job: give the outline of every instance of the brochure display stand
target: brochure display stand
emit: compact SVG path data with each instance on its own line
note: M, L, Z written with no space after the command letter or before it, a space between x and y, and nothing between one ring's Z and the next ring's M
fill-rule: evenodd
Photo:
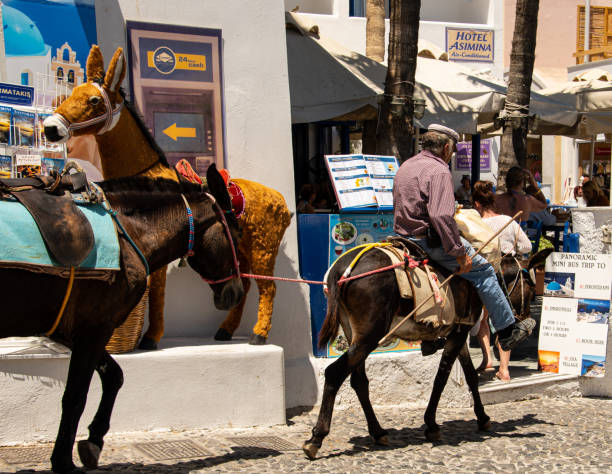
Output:
M60 173L64 168L66 153L65 144L48 143L44 135L43 121L52 113L52 109L49 105L45 105L44 94L31 87L12 84L0 83L0 177L9 178L16 178L25 177L36 174L49 175L54 170Z
M364 212L389 211L393 210L393 198L392 193L394 176L399 168L398 160L393 156L350 154L352 155L325 155L325 161L335 193L339 208L341 212Z

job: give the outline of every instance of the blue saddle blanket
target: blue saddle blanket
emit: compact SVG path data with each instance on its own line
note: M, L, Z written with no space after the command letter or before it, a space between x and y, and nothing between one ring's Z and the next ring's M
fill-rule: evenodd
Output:
M0 265L14 263L58 267L58 264L49 253L35 221L25 207L15 200L0 200ZM120 251L117 233L112 218L101 204L77 203L79 208L87 218L91 225L94 233L95 241L94 247L85 260L79 265L78 269L120 270Z

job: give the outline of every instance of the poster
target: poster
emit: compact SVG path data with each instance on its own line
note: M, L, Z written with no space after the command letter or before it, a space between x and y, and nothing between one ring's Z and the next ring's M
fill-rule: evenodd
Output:
M455 168L458 171L471 171L472 155L472 141L468 142L458 142L456 155ZM491 139L483 139L480 143L480 172L491 172Z
M562 253L554 252L546 259L544 282L544 296L609 300L611 296L612 264L612 255L603 254Z
M141 112L147 125L152 131L156 142L164 152L172 167L181 159L187 159L198 175L204 175L209 165L215 163L218 168L224 168L224 109L223 104L222 41L221 30L127 21L127 28L131 98Z
M399 165L396 158L392 156L385 156L353 154L349 155L325 155L325 161L340 210L367 208L375 208L379 210L393 210L393 180L398 169Z
M603 377L605 373L605 360L610 308L612 273L612 255L598 254L554 253L547 259L545 270L545 279L538 349L540 370L547 372L594 377Z
M85 82L85 65L91 45L97 43L95 12L94 0L2 0L2 13L4 25L4 33L0 38L4 45L6 72L5 81L19 86L13 92L37 90L36 105L50 107L58 92L69 93L69 91L58 89L58 85L72 87ZM14 104L30 105L24 103L26 96L13 94Z
M359 245L380 241L393 234L393 214L355 214L345 215L331 214L329 218L329 265L331 266L342 253ZM379 347L372 353L408 351L415 351L420 350L420 341L408 342L393 337L386 346ZM328 344L326 356L331 357L339 357L348 347L347 341L341 330L339 335Z

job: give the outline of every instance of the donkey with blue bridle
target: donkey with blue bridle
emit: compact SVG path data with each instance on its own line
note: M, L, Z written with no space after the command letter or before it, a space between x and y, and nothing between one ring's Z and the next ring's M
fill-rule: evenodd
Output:
M43 267L31 264L0 262L0 280L4 295L3 317L0 321L0 337L30 336L45 335L69 347L72 351L67 379L62 401L62 410L58 433L51 458L53 473L80 473L84 471L74 466L72 455L78 424L84 409L93 373L97 371L102 383L102 395L97 411L89 427L89 437L78 444L79 457L87 469L97 467L115 400L123 381L122 370L105 348L115 328L121 325L145 292L148 274L179 258L185 258L189 264L213 289L215 307L225 311L241 301L243 292L235 249L239 236L238 224L232 214L230 198L222 178L213 164L207 174L207 188L189 183L143 178L123 178L97 183L92 191L107 209L99 208L94 212L111 214L116 226L118 263L115 270L82 269L75 260L67 268ZM46 193L52 190L36 189L34 181L24 183L13 180L0 187L0 194L15 206L19 206L12 196L24 191ZM64 251L60 258L69 262L81 251L76 246L73 253ZM46 238L54 238L54 226L50 224ZM40 196L52 212L54 202ZM67 212L64 220L59 212L59 223L73 219ZM71 235L63 228L63 235ZM53 189L55 194L62 189Z

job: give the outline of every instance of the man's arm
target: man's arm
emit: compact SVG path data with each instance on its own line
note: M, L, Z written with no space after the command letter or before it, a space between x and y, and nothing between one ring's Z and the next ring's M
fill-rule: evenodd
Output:
M460 239L460 234L456 223L454 219L455 203L450 173L432 175L430 183L429 196L427 205L430 222L441 238L443 247L446 253L453 256L458 257L466 254Z

